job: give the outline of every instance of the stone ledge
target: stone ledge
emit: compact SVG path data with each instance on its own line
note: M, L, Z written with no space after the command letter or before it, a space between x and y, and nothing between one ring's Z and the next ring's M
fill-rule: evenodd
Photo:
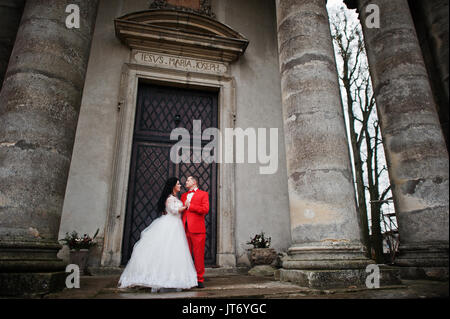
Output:
M233 275L246 274L249 269L248 267L205 267L205 277L210 277L228 275ZM93 276L107 276L116 275L120 276L124 269L125 268L119 267L88 267L88 273Z
M205 270L205 277L210 277L228 275L234 275L247 274L249 267L206 267Z
M0 273L0 296L6 296L23 297L40 295L63 290L65 287L65 279L68 274L65 272L50 272L48 273Z
M116 275L120 276L124 269L125 268L119 267L87 267L87 272L92 276L111 276Z

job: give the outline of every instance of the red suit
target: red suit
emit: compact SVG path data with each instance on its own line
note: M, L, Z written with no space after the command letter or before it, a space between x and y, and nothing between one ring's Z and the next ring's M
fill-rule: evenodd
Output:
M205 217L209 211L209 194L206 192L199 189L196 189L190 202L189 209L185 210L182 217L183 224L185 228L187 240L189 245L190 251L194 258L194 262L197 274L197 278L198 282L203 282L205 269L204 264L204 258L206 234L205 221ZM184 206L187 199L188 192L181 195L181 200Z

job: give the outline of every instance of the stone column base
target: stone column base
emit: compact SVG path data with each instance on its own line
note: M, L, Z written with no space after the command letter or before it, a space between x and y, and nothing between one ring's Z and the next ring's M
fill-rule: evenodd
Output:
M64 271L66 266L65 262L57 257L58 252L62 246L55 241L40 241L10 240L0 237L0 273L40 273Z
M425 279L430 280L449 281L449 267L396 267L399 269L400 275L402 279Z
M374 261L365 257L365 248L360 244L349 244L345 243L341 244L325 243L314 243L291 246L282 258L282 265L283 269L319 270L331 270L354 269L365 269L367 265L375 263Z
M68 274L65 271L66 264L62 260L57 258L57 252L62 246L55 241L46 241L42 240L30 241L16 239L11 241L7 238L0 238L0 296L31 296L61 290L65 287L65 279Z
M283 269L280 269L280 280L292 282L301 285L301 286L316 289L330 289L356 287L359 288L367 288L366 281L371 272L368 272L364 269L352 269L318 270ZM380 269L380 287L401 284L400 275L399 270L389 267L383 265L379 265Z
M317 289L346 288L351 286L362 287L366 287L366 280L368 276L372 274L372 270L366 270L367 266L374 264L374 261L365 257L365 249L360 243L345 243L331 244L323 243L295 245L289 248L287 253L282 259L282 268L280 271L280 281L290 281L306 287ZM380 272L380 286L401 284L399 271L394 267L390 267L386 265L378 265Z
M446 267L448 270L449 262L449 249L448 242L441 243L439 242L432 242L430 243L426 243L400 244L399 251L400 251L399 255L395 258L395 265L403 267L423 267L427 268L432 267Z
M400 270L402 279L418 279L441 280L449 280L449 251L448 242L431 242L429 243L412 243L400 245L400 252L398 256L395 260L395 264Z
M65 286L65 280L68 273L64 272L51 272L47 273L0 273L0 296L18 296L22 297L39 295L62 290Z

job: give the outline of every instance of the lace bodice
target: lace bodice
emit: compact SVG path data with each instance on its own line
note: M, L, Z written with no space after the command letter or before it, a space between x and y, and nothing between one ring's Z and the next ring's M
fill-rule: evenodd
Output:
M166 212L172 215L178 216L179 214L178 209L183 206L182 202L176 197L170 194L166 201Z

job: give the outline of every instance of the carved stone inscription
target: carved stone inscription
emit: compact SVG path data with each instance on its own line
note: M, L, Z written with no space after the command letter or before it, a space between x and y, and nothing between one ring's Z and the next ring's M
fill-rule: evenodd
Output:
M152 53L141 51L134 51L133 55L134 59L137 63L180 70L203 73L224 74L227 72L227 67L225 64L216 62L196 59Z

